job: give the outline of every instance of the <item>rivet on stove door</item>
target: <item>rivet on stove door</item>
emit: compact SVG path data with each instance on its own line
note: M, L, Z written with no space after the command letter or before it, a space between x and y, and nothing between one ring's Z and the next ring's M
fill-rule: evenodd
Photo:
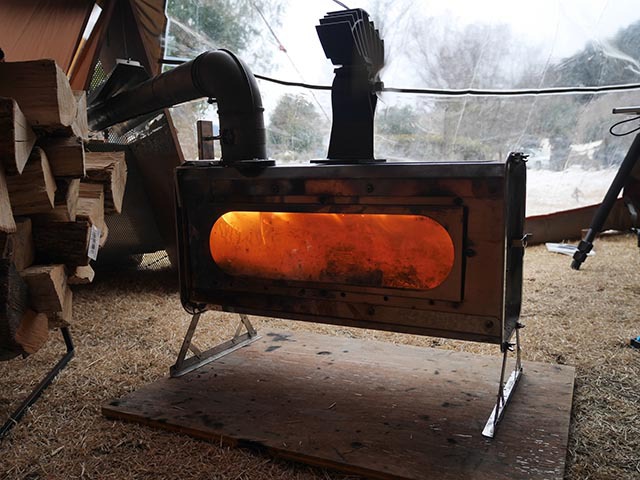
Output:
M371 184L367 184L366 189L367 193L372 193L374 190L374 186Z
M271 189L272 193L276 194L279 193L280 190L278 185L274 184L271 187Z

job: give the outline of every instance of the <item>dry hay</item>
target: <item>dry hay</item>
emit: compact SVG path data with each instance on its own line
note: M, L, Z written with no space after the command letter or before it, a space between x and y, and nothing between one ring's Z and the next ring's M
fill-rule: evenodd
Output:
M72 330L76 346L76 357L0 446L0 479L55 479L78 478L109 479L142 478L220 479L292 479L348 478L332 472L328 472L141 426L107 420L99 414L102 405L163 376L174 360L189 319L181 308L174 274L168 271L143 271L135 272L100 272L94 285L76 288ZM524 302L522 316L525 360L574 365L577 369L566 475L567 480L640 478L640 421L637 413L640 397L640 351L628 347L629 338L640 334L637 316L640 311L639 254L633 235L606 237L596 243L597 256L589 258L580 272L570 270L570 257L548 253L542 245L528 249L525 259ZM0 363L0 422L4 420L63 352L63 343L56 334L44 349L29 358ZM285 321L256 319L257 326L309 331L497 355L496 346ZM208 341L215 342L229 334L224 322L209 322Z

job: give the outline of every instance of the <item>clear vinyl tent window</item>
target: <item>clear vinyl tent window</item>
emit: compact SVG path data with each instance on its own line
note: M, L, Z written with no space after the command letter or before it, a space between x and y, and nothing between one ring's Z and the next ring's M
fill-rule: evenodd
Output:
M528 89L616 85L640 82L640 11L635 0L542 0L538 2L487 0L483 2L414 0L379 1L363 0L356 6L366 9L385 39L386 64L381 76L386 87L445 89ZM376 112L375 157L395 161L500 161L512 150L529 154L527 216L538 215L596 204L601 201L633 137L612 138L607 129L620 118L612 116L611 108L638 105L638 90L596 94L496 97L425 95L381 92ZM168 0L167 57L191 58L210 48L230 48L245 60L254 73L288 81L330 86L334 69L326 58L314 27L326 13L341 8L331 0L313 2L232 0L233 9L216 0ZM271 157L281 164L294 164L325 157L330 128L331 100L329 92L279 85L260 80ZM200 105L181 106L174 116L187 159L197 158L194 122L205 117L216 122L215 109ZM265 14L266 22L257 14L256 5Z
M455 258L454 242L444 226L427 216L416 215L231 211L218 218L211 229L209 243L211 257L225 273L235 276L245 276L279 280L289 280L419 290L430 290L442 284L453 270Z

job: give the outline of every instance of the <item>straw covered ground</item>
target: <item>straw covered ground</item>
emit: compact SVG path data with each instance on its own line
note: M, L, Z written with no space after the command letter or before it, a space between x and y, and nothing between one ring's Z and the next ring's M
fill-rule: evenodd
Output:
M189 318L180 307L176 281L171 271L100 272L93 285L76 288L72 330L76 346L76 357L0 446L0 479L56 479L79 478L106 479L148 478L213 479L310 479L347 478L338 474L283 461L137 425L110 421L101 416L100 406L166 374L175 357ZM543 245L527 249L525 260L523 323L524 360L575 365L577 368L566 474L566 479L640 479L640 350L629 348L629 337L640 335L640 256L634 235L606 236L596 242L597 256L589 258L579 273L569 268L570 257L547 252ZM44 349L29 358L0 363L0 423L12 411L62 353L64 347L57 331ZM267 327L321 332L496 355L495 346L272 320ZM220 326L208 330L212 342L228 335ZM259 328L264 321L255 320Z

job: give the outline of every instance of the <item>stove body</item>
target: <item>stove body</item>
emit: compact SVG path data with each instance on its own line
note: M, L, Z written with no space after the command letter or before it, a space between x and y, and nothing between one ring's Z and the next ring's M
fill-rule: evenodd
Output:
M516 326L521 304L524 211L526 174L523 156L514 153L504 162L383 163L348 165L272 166L249 174L214 162L189 162L176 170L181 300L188 312L215 310L500 344L508 342Z

